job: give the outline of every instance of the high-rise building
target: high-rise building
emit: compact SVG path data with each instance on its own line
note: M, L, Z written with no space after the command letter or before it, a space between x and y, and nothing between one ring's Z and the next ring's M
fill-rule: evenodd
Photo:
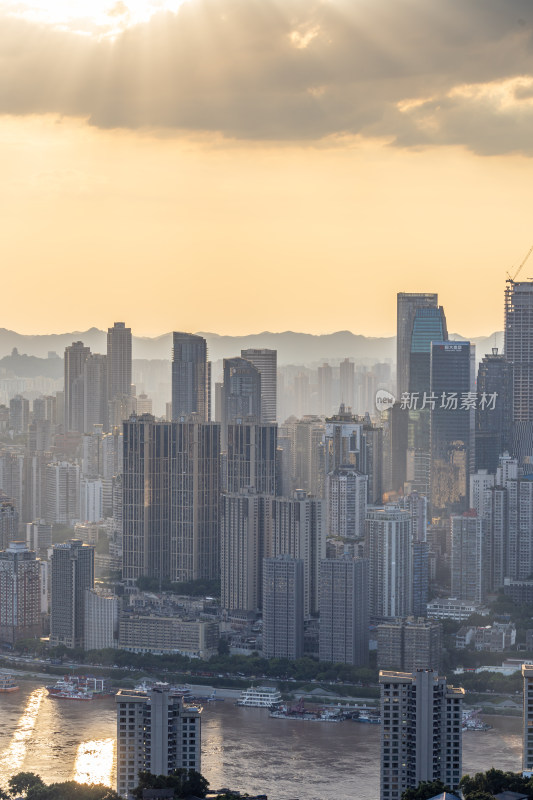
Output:
M387 418L384 434L384 455L385 491L403 495L407 474L408 429L409 415L407 408L402 407L401 402L396 402L388 409Z
M84 615L84 641L83 646L85 650L98 650L118 647L119 609L119 598L114 594L87 588L85 592Z
M438 672L440 668L442 649L442 623L422 618L410 617L406 619L398 619L386 620L378 625L378 634L377 661L379 669L396 670L410 672L429 669Z
M512 368L506 357L498 352L498 348L493 348L492 353L485 355L479 364L477 378L477 400L475 420L475 446L476 470L485 470L491 473L495 473L500 455L512 449L512 421L513 417L512 396Z
M412 529L413 541L426 541L428 521L428 504L427 497L416 492L413 492L398 499L398 506L402 509L409 511L412 519Z
M415 310L410 342L409 371L409 387L408 444L406 478L411 490L416 490L426 495L430 493L430 417L431 399L431 346L434 341L440 342L447 341L448 337L445 315L442 307L420 307Z
M326 475L341 467L350 467L361 470L361 460L363 425L363 419L353 416L351 409L341 404L339 412L331 417L326 418L324 436L324 471Z
M438 307L438 295L434 293L409 293L399 292L397 298L397 397L400 398L402 394L409 391L410 371L409 373L411 341L414 317L417 309L423 307Z
M278 497L264 500L270 504L269 518L270 530L267 534L267 555L273 557L286 554L303 561L304 565L304 618L308 619L319 611L319 571L321 559L325 558L325 549L326 539L323 501L313 497L302 491L296 491L291 499Z
M481 469L470 475L470 485L469 508L474 509L479 516L485 516L485 505L488 499L487 490L494 486L495 480L495 473L489 474L486 469Z
M512 392L512 453L521 463L526 456L533 456L533 281L516 282L508 279L505 291L505 334L504 347L505 357L511 366Z
M323 363L317 370L318 394L318 412L327 416L331 414L333 406L333 371L331 366L327 363Z
M79 518L79 504L80 468L78 464L64 461L47 464L45 473L46 491L45 520L47 524L56 524L69 525Z
M172 374L172 415L173 419L193 413L199 414L200 421L205 422L210 421L210 365L208 361L207 341L202 337L194 334L179 332L173 332Z
M72 539L65 543L54 545L52 554L50 642L52 646L63 645L69 648L83 647L85 632L85 613L86 589L92 589L94 585L94 547L84 544L80 539Z
M9 428L16 434L24 434L27 432L30 420L29 405L29 400L20 395L16 395L15 397L11 398L9 408Z
M277 418L277 351L270 349L258 349L250 348L245 350L241 350L241 357L250 362L259 370L261 378L261 419L262 423L276 422Z
M466 512L460 516L451 516L451 588L452 596L460 600L482 603L485 599L489 586L491 553L488 521L484 517L479 517L474 510Z
M124 797L131 798L131 792L138 784L139 772L144 771L157 775L168 775L175 769L193 769L199 772L201 768L201 712L198 708L185 705L182 695L174 691L166 684L155 684L149 691L121 689L115 697L117 708L117 792Z
M427 604L429 600L429 544L425 541L413 541L412 542L412 614L416 617L425 617L427 614Z
M84 364L90 354L90 348L83 345L80 340L65 348L64 361L64 427L65 433L72 431L84 432L84 401L83 380Z
M358 539L364 536L367 503L368 477L354 469L340 467L326 475L326 497L327 535Z
M107 364L107 356L98 354L89 354L84 364L83 371L83 416L84 420L83 429L84 433L92 433L94 425L100 425L107 430L108 420L108 402L107 381L108 377Z
M258 423L261 419L261 374L259 370L252 362L242 358L237 357L223 360L223 383L222 422L223 428L236 419L252 418Z
M469 494L469 474L475 470L474 434L476 394L474 388L475 347L470 342L456 341L432 342L431 349L431 401L430 414L431 436L431 500L433 515L459 513L467 509Z
M254 612L261 608L263 583L262 584L263 560L269 551L265 549L265 541L268 528L269 497L259 494L252 488L243 488L237 493L222 493L221 498L220 529L221 570L221 606L231 612Z
M528 774L533 772L533 664L522 664L523 688L523 718L522 741L522 770Z
M412 610L412 522L410 513L390 505L383 507L371 507L367 509L365 540L365 555L369 561L369 604L371 617L376 620L392 617L405 617L410 615Z
M196 421L195 415L173 423L157 421L150 414L131 418L124 423L123 458L123 578L131 583L142 575L177 581L218 578L220 571L220 557L218 523L220 444L220 427L216 424Z
M19 518L19 514L12 501L4 497L0 497L0 550L6 550L11 542L18 539Z
M263 560L263 657L295 660L303 656L304 611L303 606L304 584L304 564L302 560L293 558L287 554Z
M108 329L107 338L107 397L109 402L118 397L131 395L132 377L132 339L131 328L126 328L125 322L115 322L113 327Z
M355 406L355 364L346 357L340 364L340 401L346 408L353 409Z
M47 558L47 550L52 547L52 525L45 523L42 518L26 524L26 544L28 549L34 551L40 557Z
M226 452L223 482L224 489L230 493L238 493L242 488L253 487L258 493L271 494L276 494L277 488L277 425L273 423L262 424L244 419L236 419L227 425L226 432Z
M400 800L402 793L409 788L415 788L422 782L440 781L452 789L457 788L462 775L462 703L465 690L446 685L446 680L431 670L418 670L414 672L381 671L379 678L381 689L381 757L380 800Z
M292 471L292 489L297 490L303 490L318 497L324 497L324 473L323 460L324 446L323 442L324 430L324 423L320 418L311 415L289 423L284 427L291 443Z
M3 644L14 645L17 640L27 638L38 638L41 634L40 566L35 553L27 548L24 542L12 541L5 550L0 551L0 640Z
M320 612L319 657L321 661L351 664L355 666L364 666L368 664L369 654L368 562L366 559L354 559L347 556L340 559L323 559L320 563Z

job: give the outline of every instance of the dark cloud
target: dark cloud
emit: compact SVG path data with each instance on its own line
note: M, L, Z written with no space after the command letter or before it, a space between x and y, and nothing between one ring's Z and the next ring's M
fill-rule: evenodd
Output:
M0 113L21 114L50 112L87 117L92 125L104 128L163 128L188 131L216 131L233 138L263 140L318 140L338 133L386 137L401 147L460 144L482 154L513 152L533 153L533 79L533 11L530 0L358 0L188 0L176 14L161 13L145 24L130 28L113 41L99 41L8 17L0 26ZM503 102L498 84L509 82L508 98ZM462 85L476 85L475 90L456 92Z

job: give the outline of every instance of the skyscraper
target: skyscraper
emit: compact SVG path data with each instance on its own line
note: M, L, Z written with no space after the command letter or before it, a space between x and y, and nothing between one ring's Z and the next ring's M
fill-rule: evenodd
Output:
M55 545L53 549L52 560L50 642L52 646L63 645L69 648L84 647L86 589L92 589L94 585L94 547L84 544L80 539L72 539L65 543Z
M355 406L355 364L346 357L340 364L340 402L346 407L353 410Z
M402 393L409 391L410 372L409 374L411 337L414 317L418 307L438 307L438 295L434 293L409 293L399 292L397 298L397 399L401 397Z
M451 586L452 596L460 600L482 603L485 599L489 586L491 553L488 520L478 516L474 510L466 512L460 516L451 516Z
M365 555L369 561L369 599L371 617L376 620L389 617L403 617L411 615L412 605L412 551L411 547L412 527L411 514L391 505L380 508L370 506L367 511L365 541Z
M40 571L39 563L36 559L36 554L27 548L24 542L12 541L6 549L0 552L0 641L4 644L14 645L17 640L27 638L38 638L41 634Z
M206 340L202 336L181 332L173 332L172 374L172 418L176 419L181 416L193 413L199 414L200 421L205 422L210 421L210 373Z
M512 378L512 453L521 463L525 456L533 456L533 281L516 282L508 279L505 291L505 336L504 343L505 357L511 366Z
M341 467L326 475L326 500L327 530L328 536L335 536L358 539L363 537L366 516L368 476L362 474L353 468Z
M252 488L242 488L238 493L222 493L221 499L220 534L221 564L221 606L231 612L256 612L262 606L263 574L263 560L265 556L265 542L268 525L269 498L259 494Z
M99 354L89 354L84 364L83 373L83 415L84 419L83 432L92 434L94 425L102 425L106 430L108 424L107 357Z
M107 397L110 402L118 397L131 395L132 375L132 336L130 328L126 328L124 322L115 322L113 327L108 329L107 338Z
M303 640L304 618L303 602L304 586L304 565L302 560L293 558L287 554L263 560L263 658L281 658L294 660L303 657Z
M64 423L65 433L72 431L83 432L83 370L85 362L90 354L90 348L83 345L80 340L65 348L64 361Z
M369 654L368 562L368 560L347 557L340 559L323 559L320 563L320 614L319 657L321 661L351 664L355 666L364 666L368 664Z
M381 785L380 800L399 800L406 789L415 788L422 782L440 781L453 789L458 787L462 774L462 703L465 690L446 685L446 680L431 670L417 670L415 673L380 671L382 728L381 733Z
M486 470L490 473L495 473L500 455L512 449L512 421L513 417L512 394L512 368L506 357L498 352L497 348L493 348L492 353L484 356L478 367L475 436L475 456L476 470Z
M268 555L275 556L287 554L304 562L304 617L308 619L319 611L319 569L321 559L325 558L326 539L323 501L313 497L302 491L295 491L292 498L266 498L264 502L270 504L269 520L271 529L267 532L267 543Z
M408 444L406 478L411 488L429 496L430 488L430 406L424 403L424 399L431 396L431 345L433 341L443 342L448 339L445 315L442 307L420 307L415 310L410 341L409 372L409 392L414 401L409 403L408 424Z
M431 342L431 398L430 414L431 436L431 500L433 515L459 513L467 509L469 494L469 474L474 471L475 461L474 436L476 395L474 387L475 348L469 342L455 341Z
M276 422L277 418L277 351L270 349L258 349L250 348L245 350L241 350L241 357L249 361L259 370L261 378L261 421L265 423L272 422Z
M149 414L124 421L123 465L123 578L131 582L142 575L177 581L218 578L220 567L218 520L220 430L217 424L196 421L195 415L173 422L158 422Z
M522 664L523 688L523 722L522 745L522 770L528 773L533 771L533 664Z
M235 419L226 426L226 453L223 483L224 489L231 493L238 492L241 488L252 487L259 493L270 494L276 494L277 488L276 460L277 456L277 425L273 423L260 423L243 419Z
M222 421L223 428L237 418L244 419L251 417L257 421L261 421L261 374L259 370L252 362L245 359L236 357L223 360Z
M155 684L149 691L121 689L115 697L117 708L117 793L129 798L131 792L138 784L139 771L148 771L155 775L168 775L175 769L193 769L199 772L201 768L201 711L196 707L185 706L182 695L175 692L166 684Z

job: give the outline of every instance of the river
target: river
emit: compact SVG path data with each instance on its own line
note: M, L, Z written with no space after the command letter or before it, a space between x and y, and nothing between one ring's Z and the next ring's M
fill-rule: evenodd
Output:
M269 800L376 800L379 796L379 726L347 722L337 724L270 719L266 710L237 707L231 701L206 703L202 717L202 772L214 789L226 786L243 792L268 794ZM73 779L83 782L103 782L113 786L115 777L115 704L112 699L94 700L89 703L55 700L49 697L42 684L22 682L20 692L0 695L0 785L5 785L10 775L23 770L37 772L46 782ZM463 737L463 772L472 773L494 767L505 770L519 771L521 766L521 719L512 717L485 717L495 728L486 732L466 732Z

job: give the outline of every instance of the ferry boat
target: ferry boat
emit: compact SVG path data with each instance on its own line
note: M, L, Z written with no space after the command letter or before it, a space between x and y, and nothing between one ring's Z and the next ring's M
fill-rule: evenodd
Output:
M19 687L16 683L12 675L4 675L0 675L0 693L8 693L18 691Z
M82 701L91 701L94 696L94 692L88 687L79 684L75 679L65 678L58 681L54 684L46 687L50 697L57 699L64 699Z
M270 717L281 719L290 719L308 721L315 721L332 722L337 723L346 720L347 716L338 708L334 707L316 707L312 709L306 708L303 697L301 697L295 706L284 705L280 705L271 709Z
M236 705L248 707L257 707L270 708L279 704L282 700L280 692L273 687L252 687L242 691L240 698L236 701Z

